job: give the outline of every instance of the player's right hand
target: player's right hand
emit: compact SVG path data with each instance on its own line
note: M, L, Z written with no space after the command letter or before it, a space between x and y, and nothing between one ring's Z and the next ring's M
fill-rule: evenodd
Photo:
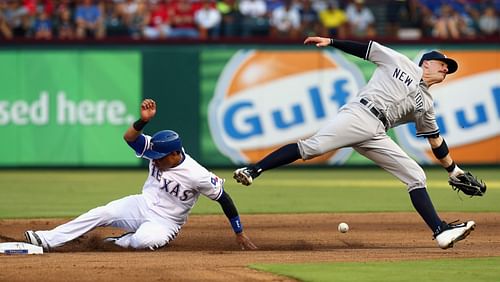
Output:
M314 44L318 47L324 47L329 46L331 40L330 38L320 37L314 36L316 37L307 37L304 42L305 45Z
M147 122L155 116L156 112L156 104L154 100L150 99L146 99L142 102L141 107L141 118L142 120Z
M237 234L236 235L236 240L237 242L240 246L242 250L254 250L259 248L246 236L244 232L242 232Z

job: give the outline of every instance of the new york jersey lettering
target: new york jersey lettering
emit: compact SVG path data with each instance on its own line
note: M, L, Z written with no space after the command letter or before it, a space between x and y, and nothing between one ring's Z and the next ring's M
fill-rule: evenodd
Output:
M408 86L410 86L413 81L413 80L407 73L402 70L398 69L400 68L395 68L392 77L402 82Z

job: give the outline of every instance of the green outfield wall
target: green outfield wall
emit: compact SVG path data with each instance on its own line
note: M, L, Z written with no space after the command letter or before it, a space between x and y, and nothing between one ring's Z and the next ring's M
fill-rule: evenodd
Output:
M158 116L146 127L146 134L167 128L180 132L186 150L206 166L221 167L256 161L276 147L308 137L335 115L342 105L356 98L356 92L364 86L375 68L374 64L331 49L319 50L311 46L293 45L214 45L201 45L47 46L13 46L0 48L0 167L88 167L105 166L132 167L144 165L123 142L122 136L129 124L139 116L139 103L144 98L154 98L158 103ZM441 45L437 46L405 45L392 46L416 62L428 49L439 49L459 61L459 71L447 78L446 82L430 90L434 92L438 124L456 160L461 163L480 164L500 164L500 58L499 45ZM433 164L434 160L425 141L414 137L414 126L402 126L388 132L410 155L422 164ZM350 149L344 149L330 153L323 158L299 165L354 165L371 163Z

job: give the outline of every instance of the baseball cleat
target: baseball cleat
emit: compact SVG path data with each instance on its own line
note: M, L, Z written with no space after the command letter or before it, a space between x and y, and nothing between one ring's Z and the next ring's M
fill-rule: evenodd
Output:
M35 231L29 230L24 233L24 234L26 241L26 242L36 246L39 246L46 250L50 249L49 248L48 245L43 242L41 238L37 235Z
M442 227L442 231L439 233L434 235L434 237L437 242L439 247L443 249L447 249L453 247L454 243L464 239L473 231L476 225L474 221L466 221L468 222L460 223L456 224L452 223L447 224L446 222L443 222Z
M234 172L233 178L239 183L241 183L246 186L248 186L252 184L254 176L253 178L254 173L255 174L251 168L247 167L243 167L236 170Z

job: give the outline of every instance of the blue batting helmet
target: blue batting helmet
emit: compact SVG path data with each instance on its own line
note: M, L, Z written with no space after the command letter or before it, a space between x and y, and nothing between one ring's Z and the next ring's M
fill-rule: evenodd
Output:
M173 152L178 151L182 151L182 144L181 139L178 134L174 131L170 130L163 130L154 134L150 141L151 143L149 148L144 152L144 156L145 156L151 159L159 159L164 157Z

